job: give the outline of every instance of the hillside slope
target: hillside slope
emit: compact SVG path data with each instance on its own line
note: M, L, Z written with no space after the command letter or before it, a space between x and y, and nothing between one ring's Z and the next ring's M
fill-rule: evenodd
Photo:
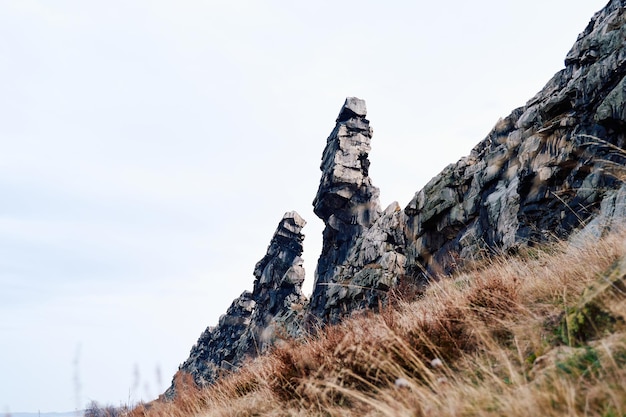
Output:
M503 255L481 262L431 285L419 299L409 302L398 298L379 314L368 313L348 319L304 340L283 341L268 354L245 363L237 372L225 374L212 386L200 390L185 374L178 374L178 394L173 401L156 402L134 409L131 416L301 416L316 415L349 416L379 415L394 416L499 416L560 415L619 416L626 414L626 234L612 234L599 240L588 238L585 244L564 242L526 249L515 255Z
M433 272L450 272L466 261L499 251L515 250L519 247L557 237L562 237L602 216L605 222L594 222L593 234L610 225L610 218L621 219L624 215L625 191L616 172L626 162L621 151L626 142L626 101L626 29L623 0L611 0L604 9L595 14L566 57L564 69L559 72L525 105L498 122L488 136L475 147L470 155L447 167L418 192L403 211L394 203L369 227L352 236L339 262L324 252L320 255L310 313L320 323L337 322L357 308L376 308L384 291L402 280L417 285L425 283ZM337 230L337 217L344 219L338 230L352 218L359 218L361 206L334 198L333 203L341 208L355 206L348 214L325 215L324 247L344 247L345 238ZM352 167L344 163L344 158L335 158L334 166L322 165L324 180L330 170L342 172ZM339 189L347 182L337 175L331 189ZM360 152L358 160L366 162L360 168L367 173L366 152Z

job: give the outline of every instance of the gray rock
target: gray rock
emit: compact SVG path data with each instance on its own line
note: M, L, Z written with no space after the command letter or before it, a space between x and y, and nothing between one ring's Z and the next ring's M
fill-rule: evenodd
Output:
M366 104L364 100L354 97L348 97L345 102L342 108L336 121L339 122L348 120L355 117L360 118L364 118L367 114Z
M478 257L483 253L513 250L520 245L532 244L553 237L566 237L575 230L586 225L601 212L608 212L600 206L609 204L613 190L621 184L609 167L619 167L625 161L624 154L619 152L625 142L625 124L626 27L624 23L624 1L613 0L595 16L567 55L565 69L556 74L533 99L497 124L487 138L477 145L468 157L448 167L418 192L405 209L409 231L406 269L420 270L410 265L419 265L429 272L450 272L461 260Z
M301 257L304 236L301 232L306 222L295 212L288 212L282 218L269 245L265 256L257 264L254 271L254 288L252 292L247 291L233 301L225 314L221 316L217 326L207 328L191 350L189 358L179 367L180 371L191 374L196 384L201 386L213 383L222 373L235 369L247 358L254 357L265 351L281 338L298 338L302 333L303 316L307 301L300 290L305 274ZM167 398L174 398L176 389L174 381L165 394Z
M322 252L318 261L313 292L309 312L311 321L325 322L329 319L327 309L328 297L336 292L335 286L340 285L336 276L336 268L344 263L357 241L376 221L380 217L379 190L373 186L368 172L370 163L368 157L372 132L367 119L365 102L357 98L347 98L339 113L336 126L329 136L323 153L321 166L322 176L317 194L313 202L315 214L325 222Z
M566 237L583 227L598 234L622 222L621 209L623 195L618 191L626 172L623 167L626 153L620 150L626 142L626 30L623 0L613 0L595 16L567 55L565 68L554 76L527 104L499 121L487 137L474 148L470 155L447 167L416 194L403 211L393 206L374 219L355 212L355 207L371 210L378 193L359 194L360 185L370 190L371 184L356 155L369 152L368 127L362 116L349 109L351 98L346 101L324 151L321 184L314 204L316 214L325 221L324 246L318 265L315 290L311 302L311 312L321 323L333 323L361 308L375 308L385 302L387 290L407 279L417 285L425 284L439 273L449 273L468 260L508 251L556 237ZM351 130L358 123L361 129Z
M599 213L588 222L581 230L574 233L570 240L575 244L593 239L598 239L603 236L609 231L626 227L626 185L623 183L619 189L607 192L601 202Z

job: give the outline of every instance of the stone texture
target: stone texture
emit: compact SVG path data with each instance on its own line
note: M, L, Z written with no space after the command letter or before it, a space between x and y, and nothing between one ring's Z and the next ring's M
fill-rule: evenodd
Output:
M570 237L570 241L575 244L579 241L585 241L589 239L597 239L601 237L611 230L615 230L626 226L626 184L622 184L620 188L616 190L612 190L606 193L600 204L600 209L597 215L587 222L581 230L577 231Z
M325 222L322 252L318 261L309 315L311 320L324 322L328 321L327 304L330 294L337 290L336 286L341 284L337 282L337 268L345 262L349 253L359 239L376 221L380 217L379 190L373 186L368 173L370 163L368 157L370 150L370 143L373 132L366 117L366 106L364 101L350 96L345 102L337 118L335 127L328 138L323 154L321 166L322 176L319 188L313 203L315 214Z
M346 261L342 264L336 265L329 279L330 284L325 287L323 311L323 315L319 316L326 323L335 323L345 316L365 308L376 310L386 299L386 295L389 289L396 286L405 273L406 258L404 254L405 241L405 215L396 201L386 209L372 226L364 231L356 238L346 254Z
M625 176L624 163L626 91L626 29L623 0L614 0L594 16L565 59L565 68L554 76L528 103L497 122L492 131L467 156L447 167L416 194L402 212L395 203L373 221L364 222L350 211L355 207L366 207L377 200L364 198L355 192L367 176L367 169L359 171L358 154L369 151L369 142L348 143L354 150L343 149L341 135L347 132L356 135L347 125L356 125L365 115L365 106L351 104L353 99L347 100L324 150L320 188L314 204L317 214L325 221L324 248L318 263L315 291L311 300L312 312L322 323L333 323L361 308L376 308L386 300L386 292L401 281L423 286L439 273L448 273L468 260L516 249L520 245L530 245L556 237L565 237L582 228L588 234L598 235L623 223L626 189L619 189ZM335 216L358 221L338 223ZM361 114L346 107L363 108Z
M217 326L207 328L191 350L189 358L180 366L179 370L191 374L195 382L200 386L212 383L224 372L237 368L247 358L257 356L281 338L292 338L301 336L304 310L307 302L300 289L305 275L301 256L304 236L301 232L306 222L295 212L288 212L282 218L269 245L266 255L257 264L254 271L254 288L252 292L247 291L233 301L225 314L220 317ZM175 383L166 391L166 397L171 398L175 395Z
M531 244L552 237L566 237L574 230L585 225L600 212L607 213L610 208L601 208L602 204L610 206L610 200L606 199L620 183L614 171L624 164L624 154L621 150L625 143L624 94L626 67L626 27L624 23L624 1L614 0L594 16L567 56L565 69L556 74L539 93L525 105L498 122L487 138L477 145L469 156L448 167L420 190L406 207L408 237L407 264L420 264L430 272L448 272L461 260L472 258L487 252L513 250L519 244Z

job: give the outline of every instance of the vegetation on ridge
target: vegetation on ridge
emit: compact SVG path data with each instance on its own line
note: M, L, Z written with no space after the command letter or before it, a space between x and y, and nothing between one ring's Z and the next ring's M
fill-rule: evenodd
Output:
M323 330L316 336L303 341L284 341L269 354L245 364L239 371L225 376L206 390L195 387L187 375L178 374L180 390L173 402L158 401L136 407L128 415L152 417L295 415L361 416L365 415L414 416L478 415L483 416L559 416L563 415L626 416L626 334L624 320L626 313L625 270L622 264L626 250L624 234L613 234L600 240L578 245L562 243L524 249L516 255L501 256L450 277L440 277L415 301L400 300L380 314L364 314Z

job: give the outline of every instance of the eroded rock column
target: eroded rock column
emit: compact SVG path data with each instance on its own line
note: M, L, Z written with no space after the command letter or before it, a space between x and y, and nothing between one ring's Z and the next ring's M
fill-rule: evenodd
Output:
M197 385L201 386L213 383L226 371L236 369L247 357L256 357L281 338L292 338L301 335L307 299L302 295L301 286L305 276L302 257L304 235L302 229L306 223L296 212L292 211L285 214L279 224L268 247L266 254L257 264L254 271L254 288L252 292L246 291L232 302L226 313L220 317L217 326L208 327L191 350L189 358L180 366L179 371L190 374ZM173 398L176 394L176 387L174 382L164 395L168 398Z
M313 203L315 214L325 222L322 252L318 261L310 311L310 315L325 322L325 308L330 287L335 284L336 269L345 261L349 252L359 237L374 224L381 214L378 188L374 187L369 176L369 161L370 143L373 132L366 117L366 101L350 96L345 102L336 121L336 126L328 138L323 154L321 166L322 176L319 188Z

